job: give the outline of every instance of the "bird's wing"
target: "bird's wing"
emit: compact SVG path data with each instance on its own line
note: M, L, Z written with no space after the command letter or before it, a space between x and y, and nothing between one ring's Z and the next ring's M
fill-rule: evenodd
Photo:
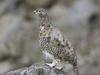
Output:
M77 66L77 58L75 50L71 45L70 41L66 38L65 37L63 34L62 32L61 34L61 31L59 29L55 28L54 27L50 35L51 36L51 40L54 42L57 42L54 44L57 44L61 46L60 49L61 47L60 51L61 50L59 54L58 52L58 56L62 58L60 59L62 59L69 62L71 64L72 64L75 69L75 70L77 73L77 75L80 75L78 73L78 69L76 68ZM58 50L59 50L59 49L58 48Z
M71 44L68 39L64 37L63 33L61 33L61 31L59 29L55 28L54 27L50 35L51 37L51 41L54 43L52 44L57 46L57 44L59 48L61 48L60 51L61 49L60 53L62 57L63 54L64 58L65 56L67 60L67 57L70 57L74 59L74 55L76 59L76 54L74 49L71 45ZM60 46L61 47L59 47L59 46ZM58 50L59 50L59 49L58 48Z
M51 35L50 33L51 39L52 40L54 41L55 39L62 45L66 46L66 45L70 47L71 47L71 45L67 38L66 39L62 32L58 29L56 28L52 28Z

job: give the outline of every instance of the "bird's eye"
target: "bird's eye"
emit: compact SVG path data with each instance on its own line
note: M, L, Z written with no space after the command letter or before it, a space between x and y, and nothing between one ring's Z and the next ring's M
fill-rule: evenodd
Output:
M42 24L43 27L45 24Z

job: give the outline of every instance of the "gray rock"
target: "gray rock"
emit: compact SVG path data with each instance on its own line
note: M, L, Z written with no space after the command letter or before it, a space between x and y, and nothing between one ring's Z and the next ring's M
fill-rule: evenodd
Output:
M13 71L8 72L6 75L65 75L64 71L55 69L56 68L50 68L49 66L45 65L40 66L32 65L32 66L24 68L25 69L20 69Z

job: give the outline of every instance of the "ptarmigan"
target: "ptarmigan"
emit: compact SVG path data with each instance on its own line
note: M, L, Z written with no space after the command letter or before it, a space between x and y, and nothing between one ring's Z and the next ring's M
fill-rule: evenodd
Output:
M73 65L73 70L76 75L79 75L79 73L77 65L77 58L75 50L71 45L71 44L68 40L68 38L67 40L58 28L57 30L56 26L55 28L51 22L50 18L46 9L40 8L37 9L33 12L40 17L40 24L39 39L39 45L42 52L47 55L51 55L53 58L53 59L52 63L45 63L51 67L56 67L58 69L62 69L64 66L66 61L67 63L68 61L68 63Z

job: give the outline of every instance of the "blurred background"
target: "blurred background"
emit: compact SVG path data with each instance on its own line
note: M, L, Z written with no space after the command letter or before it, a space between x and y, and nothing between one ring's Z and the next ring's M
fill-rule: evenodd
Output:
M54 25L60 29L71 42L77 51L78 57L78 63L80 71L80 75L100 75L100 0L0 0L0 75L2 75L8 71L20 68L27 66L27 67L42 60L41 56L42 54L39 49L38 44L38 28L39 21L37 21L35 16L33 14L33 10L37 8L42 7L48 9L49 13L49 14ZM69 74L67 75L71 75L73 74ZM66 66L67 68L69 67L67 66Z

